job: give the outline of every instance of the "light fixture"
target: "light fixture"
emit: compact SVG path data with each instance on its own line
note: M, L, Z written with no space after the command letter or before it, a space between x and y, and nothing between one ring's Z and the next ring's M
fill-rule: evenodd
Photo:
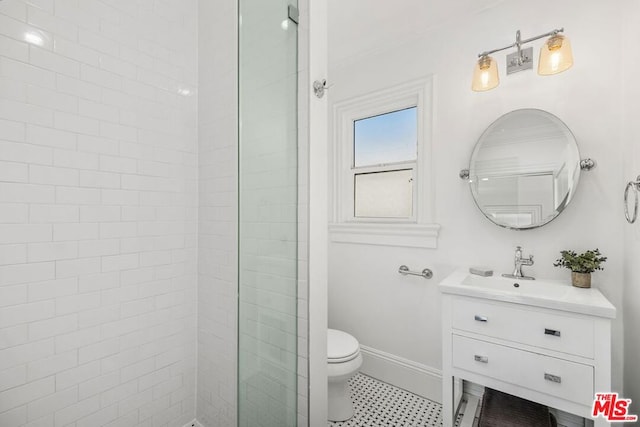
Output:
M564 32L564 27L525 40L521 40L520 30L516 31L516 42L508 46L483 52L478 55L479 59L474 71L472 86L472 91L485 91L495 88L499 83L496 61L488 55L515 47L517 51L507 55L507 74L513 73L533 68L533 47L523 49L522 45L542 38L550 36L541 49L538 67L538 75L550 75L559 73L568 69L573 65L573 59L570 42L565 36L558 33Z
M543 75L550 75L559 73L568 69L573 65L573 57L570 42L565 36L559 34L555 34L547 40L541 49L538 66L538 74Z
M499 79L496 61L488 55L482 55L479 59L474 69L474 74L472 82L472 91L486 91L495 88L499 83Z

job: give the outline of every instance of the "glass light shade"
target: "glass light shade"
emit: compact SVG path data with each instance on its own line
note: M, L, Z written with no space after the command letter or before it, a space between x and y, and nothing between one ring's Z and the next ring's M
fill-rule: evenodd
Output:
M570 68L573 64L573 56L569 39L562 35L556 34L548 39L541 48L540 53L538 67L538 75L553 75L564 71Z
M474 73L472 83L472 91L484 91L492 89L498 86L499 82L498 71L496 61L492 58L485 55L480 58L474 68Z

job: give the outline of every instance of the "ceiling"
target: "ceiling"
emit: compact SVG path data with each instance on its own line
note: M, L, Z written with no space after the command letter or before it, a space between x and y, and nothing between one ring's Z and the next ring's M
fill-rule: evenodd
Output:
M349 58L365 53L389 48L433 30L439 26L465 15L472 15L482 10L492 7L505 0L338 0L328 0L329 60L331 64L339 63Z

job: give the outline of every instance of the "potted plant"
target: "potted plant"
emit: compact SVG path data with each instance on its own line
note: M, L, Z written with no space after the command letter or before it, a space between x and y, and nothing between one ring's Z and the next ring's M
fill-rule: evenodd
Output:
M600 265L608 259L600 253L599 248L594 250L589 250L579 255L575 251L565 250L561 251L561 258L557 259L553 265L557 267L564 267L572 270L572 285L581 288L591 288L591 273L597 270L604 270Z

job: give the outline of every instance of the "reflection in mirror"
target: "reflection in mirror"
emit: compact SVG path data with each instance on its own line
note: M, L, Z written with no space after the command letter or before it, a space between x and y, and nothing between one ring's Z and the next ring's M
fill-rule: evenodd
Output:
M516 229L534 228L548 223L564 209L574 195L580 172L580 159L575 138L566 125L555 116L545 111L533 109L521 109L505 114L493 123L482 135L475 146L470 162L469 179L471 190L477 205L487 218L500 226Z

